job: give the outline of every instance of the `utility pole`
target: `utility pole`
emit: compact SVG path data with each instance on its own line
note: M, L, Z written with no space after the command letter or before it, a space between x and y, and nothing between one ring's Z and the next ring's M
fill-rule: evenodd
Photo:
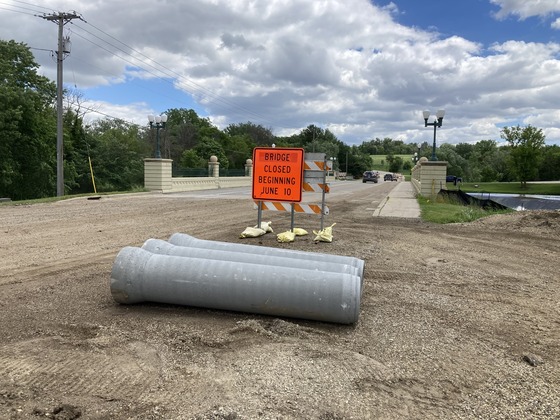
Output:
M69 38L63 38L63 29L64 25L74 19L82 19L76 12L65 13L60 12L42 16L42 18L54 22L58 24L58 39L57 62L57 196L64 196L64 170L63 147L63 103L62 99L63 89L63 61L66 55L70 53L70 43Z

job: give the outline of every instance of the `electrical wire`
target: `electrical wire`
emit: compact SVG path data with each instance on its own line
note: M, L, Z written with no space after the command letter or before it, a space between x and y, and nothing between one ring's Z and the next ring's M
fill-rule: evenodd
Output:
M73 12L79 15L81 20L106 37L113 40L122 45L139 56L145 58L145 61L141 59L122 48L98 36L80 25L70 21L73 26L124 54L124 56L95 42L87 37L75 31L71 32L86 41L136 68L138 68L158 79L175 87L173 80L176 80L182 84L190 95L203 97L217 105L230 111L238 115L248 115L265 122L281 127L280 125L275 124L264 116L240 105L187 78L159 63L155 60L87 21L80 14ZM0 7L1 9L23 14L35 16L44 17L45 12L35 9L38 8L51 12L53 10L42 6L18 0L14 0L10 3L0 2L0 5L10 6L21 10L12 9ZM96 110L95 112L110 118L116 118ZM17 3L24 5L34 7L32 8L17 5L12 3ZM46 49L34 48L38 50L51 51ZM41 12L44 16L38 16ZM131 59L124 57L128 55ZM30 13L25 11L35 12Z
M73 25L83 30L87 33L104 42L121 52L134 58L144 65L164 74L171 79L177 79L190 87L189 94L198 93L211 98L214 102L218 102L224 105L228 108L236 108L240 110L245 114L251 115L260 120L270 122L263 116L237 104L190 80L154 60L153 59L90 23L86 21L87 24L104 35L114 40L134 52L150 61L150 62L141 60L119 47L101 38L89 31L74 23ZM168 83L174 84L168 80L164 79L143 67L139 66L142 70ZM94 43L94 44L117 57L133 65L138 66L125 59ZM158 67L149 63L154 62ZM91 42L84 37L81 37L87 41Z
M42 9L51 11L53 9L42 6L26 2L19 0L12 0L13 3L18 3L22 4L39 8L43 8ZM20 7L22 6L18 6L16 7Z
M34 13L30 13L18 10L12 9L5 7L1 7L0 5L0 10L5 10L13 12L27 15L32 16L36 16L36 14ZM1 3L0 1L0 4L4 4L6 3ZM11 6L10 4L9 6Z

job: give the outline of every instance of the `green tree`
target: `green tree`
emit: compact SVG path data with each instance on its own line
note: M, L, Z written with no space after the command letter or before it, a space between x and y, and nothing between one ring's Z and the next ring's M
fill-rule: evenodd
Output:
M231 124L223 131L230 136L237 136L241 135L244 136L246 135L251 142L258 146L269 146L276 142L275 141L274 136L270 128L266 128L260 125L255 124L250 122L245 122L247 123Z
M470 160L469 159L474 148L474 145L467 143L460 143L455 146L455 149L456 153L460 155L463 159L468 160Z
M501 132L501 137L506 140L511 148L510 157L510 164L512 172L516 175L517 180L521 182L522 187L526 187L527 181L536 179L542 152L545 142L545 137L542 130L529 125L523 128L518 125L517 127L504 127Z
M363 142L360 146L360 148L362 152L370 155L374 155L383 154L383 150L382 141L378 138L376 138L376 139L365 142Z
M447 161L447 173L453 175L461 177L466 180L468 162L457 153L454 145L451 145L447 143L444 143L438 148L437 153L438 159L442 161Z
M56 86L45 77L37 73L38 66L26 44L0 40L0 196L10 197L15 200L53 196L56 191L56 118L54 110L54 103L56 96Z
M208 161L212 155L215 155L218 159L221 168L227 169L229 166L229 161L223 148L222 144L217 140L213 138L205 137L198 143L194 150L199 157Z
M560 180L560 146L554 145L546 146L543 152L543 158L540 165L539 170L539 180Z
M252 159L253 148L256 146L251 137L247 134L239 134L241 135L225 136L224 139L224 144L223 148L229 163L229 168L243 169L247 159Z
M121 120L104 119L96 121L93 125L89 134L95 139L95 146L91 151L91 158L95 176L96 186L99 191L124 191L143 185L144 173L144 165L143 158L149 155L149 145L141 139L138 126L127 123Z
M315 147L320 138L322 138L323 134L323 129L314 125L310 125L302 130L299 135L300 142L301 146L305 147L310 152L316 152Z
M354 145L350 147L342 142L339 146L338 163L339 170L355 177L359 177L366 171L371 169L373 162L370 155L362 152L359 146Z
M398 173L399 171L400 173L403 166L403 159L399 156L395 156L391 161L389 165L389 172Z
M194 149L185 150L182 155L180 163L180 166L184 168L206 168L208 159L204 159L198 155Z
M89 173L87 149L85 142L85 130L82 124L82 120L77 112L67 108L63 116L64 138L64 181L66 193L76 193L90 191L94 189L85 190L81 190L81 183L85 184Z
M393 162L395 158L396 157L391 154L388 154L386 157L386 162L387 162L390 167ZM383 160L382 163L383 165Z
M178 108L174 108L166 111L168 118L165 129L160 131L161 152L163 157L172 159L175 165L179 165L182 160L183 151L194 148L200 142L203 137L218 138L223 135L218 128L214 126L208 118L201 117L192 109ZM155 150L156 136L155 130L151 130L150 132L146 132L148 142L151 144L152 150Z

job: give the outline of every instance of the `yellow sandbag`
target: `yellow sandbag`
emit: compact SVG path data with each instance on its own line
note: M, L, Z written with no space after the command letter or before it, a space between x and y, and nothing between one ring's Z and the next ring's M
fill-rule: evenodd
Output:
M282 243L293 242L295 238L295 233L290 231L285 231L287 232L284 232L277 234L277 241Z
M315 241L328 242L332 242L333 237L332 230L333 226L337 223L332 223L334 224L329 227L327 227L322 230L318 231L313 231L313 232L316 236L314 240Z
M305 229L301 228L294 228L293 231L296 236L303 236L308 234L308 233Z
M266 233L264 229L249 227L248 227L240 234L240 238L258 237L263 235Z
M273 233L273 230L271 226L271 221L267 222L261 222L260 224L260 228L264 230L267 233ZM255 228L259 228L258 224L257 226L256 224Z

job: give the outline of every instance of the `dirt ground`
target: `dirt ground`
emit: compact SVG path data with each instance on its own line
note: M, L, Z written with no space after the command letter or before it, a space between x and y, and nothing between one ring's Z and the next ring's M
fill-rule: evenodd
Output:
M273 233L257 239L238 239L243 228L256 224L256 211L249 199L180 195L145 194L73 199L49 204L0 206L0 419L322 419L546 419L560 418L560 212L527 212L491 217L471 224L435 225L416 220L372 217L373 210L393 185L373 185L364 184L357 191L329 199L330 214L325 225L335 223L333 243L313 243L313 235L298 238L291 244L278 244ZM149 238L167 239L178 231L203 239L243 243L357 257L366 261L359 321L353 326L154 303L120 305L112 299L109 286L112 263L124 246L140 246ZM288 214L265 212L276 233L289 229ZM295 225L311 231L319 227L318 216L297 215Z

